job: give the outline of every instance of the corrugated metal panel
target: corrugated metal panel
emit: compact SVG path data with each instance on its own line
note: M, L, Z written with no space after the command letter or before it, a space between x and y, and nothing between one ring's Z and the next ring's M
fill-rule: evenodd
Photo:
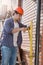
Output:
M36 26L36 18L37 6L36 8L37 4L36 3L30 0L26 0L22 2L24 3L23 4L24 14L22 20L24 22L21 22L27 25L29 25L32 19L33 25L33 31L32 35L33 33L33 39L34 37L33 42L34 45L35 41L34 42L35 38L36 31L35 33L36 29L35 30ZM26 43L27 46L31 45L29 43L29 41L28 30L25 34L24 32L22 36L23 36L23 43L25 43L25 44L22 44L25 45ZM29 48L28 49L29 51Z
M32 20L33 24L33 34L32 32L33 36L32 38L33 40L33 46L32 44L33 48L33 52L35 53L35 43L36 37L35 39L36 29L36 21L37 9L37 2L35 2L31 0L23 0L23 6L22 6L24 10L24 14L22 18L22 23L28 25L29 25ZM22 31L23 35L22 33L23 39L23 43L22 41L23 45L22 43L22 48L28 52L29 52L30 48L30 43L28 33L28 32L27 30L24 34ZM43 2L41 5L41 16L40 29L40 36L42 32L43 19ZM28 64L29 65L29 58L27 56L27 58L28 62L27 60ZM41 58L41 54L40 52L39 58ZM33 62L34 62L34 58L33 57ZM41 60L42 59L38 60L41 61ZM34 64L34 63L33 63L33 64Z
M40 28L40 33L41 37L40 35L41 41L41 53L40 57L41 59L41 63L39 64L43 65L43 60L42 62L43 58L43 0L41 0L41 17Z

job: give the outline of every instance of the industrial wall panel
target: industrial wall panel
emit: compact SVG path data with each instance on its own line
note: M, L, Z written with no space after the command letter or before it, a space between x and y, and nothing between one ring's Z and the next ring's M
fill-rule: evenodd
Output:
M33 55L35 52L35 45L36 35L35 37L36 33L36 22L37 10L37 2L32 0L23 0L23 5L22 6L24 10L24 14L21 21L22 21L22 23L26 25L30 25L31 20L33 24L33 29L32 33L33 37L32 35L33 44L32 47L33 45ZM23 42L22 43L22 48L28 52L30 52L30 42L28 34L28 32L27 30L24 34L22 31ZM42 30L43 22L43 1L41 0L41 12L40 25L40 35L42 34ZM39 60L41 64L41 54L40 52L39 57L40 59ZM28 65L29 65L29 59L27 55L27 59ZM34 65L34 61L35 57L33 57L33 63ZM42 36L40 36L40 37L41 37Z

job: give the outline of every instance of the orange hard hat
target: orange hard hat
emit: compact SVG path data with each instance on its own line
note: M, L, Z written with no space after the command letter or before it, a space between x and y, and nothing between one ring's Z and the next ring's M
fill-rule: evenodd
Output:
M20 14L23 15L24 12L22 8L20 7L16 8L15 11L16 11Z

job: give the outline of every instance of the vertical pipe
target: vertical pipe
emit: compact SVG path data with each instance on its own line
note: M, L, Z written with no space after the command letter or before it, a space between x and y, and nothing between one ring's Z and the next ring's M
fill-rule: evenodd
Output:
M18 0L18 6L22 7L23 4L23 0Z
M41 0L37 0L37 14L36 27L36 38L35 51L35 65L39 65L39 47L40 35L40 18L41 6Z

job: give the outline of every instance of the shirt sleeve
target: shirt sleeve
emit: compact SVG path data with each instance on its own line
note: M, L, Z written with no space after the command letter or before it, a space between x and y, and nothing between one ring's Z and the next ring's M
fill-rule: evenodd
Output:
M21 23L20 22L20 27L27 27L27 25L25 25Z
M5 29L7 33L12 33L13 28L11 22L8 20L6 20L4 26Z

